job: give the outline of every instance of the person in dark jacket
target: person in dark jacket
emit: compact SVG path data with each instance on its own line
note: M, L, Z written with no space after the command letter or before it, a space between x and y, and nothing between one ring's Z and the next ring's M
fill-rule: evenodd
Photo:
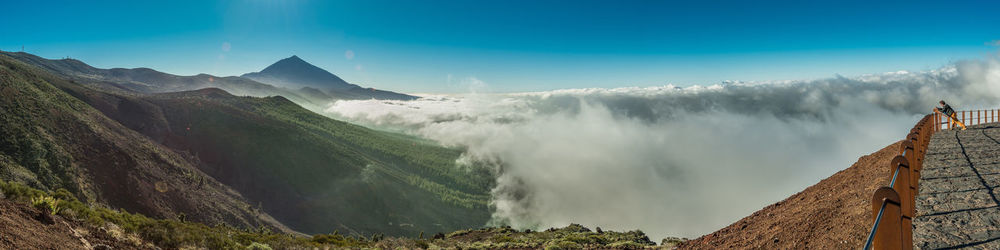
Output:
M957 114L951 106L947 104L943 99L939 102L941 106L934 109L935 112L941 113L948 117L949 117L949 127L953 127L953 124L957 124L962 127L962 130L966 130L965 124L957 119Z

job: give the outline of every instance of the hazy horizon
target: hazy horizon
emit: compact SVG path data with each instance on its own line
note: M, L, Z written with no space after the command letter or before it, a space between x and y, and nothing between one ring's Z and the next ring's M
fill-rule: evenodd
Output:
M675 85L679 86L710 85L727 81L807 80L898 71L923 71L936 69L964 59L979 58L996 50L996 25L1000 18L990 12L995 2L949 3L945 9L934 1L901 4L863 2L830 4L786 2L746 3L737 2L707 3L646 2L637 4L532 2L478 3L451 1L435 3L282 1L262 0L254 1L184 1L167 4L128 1L91 3L60 1L4 3L7 9L15 10L0 18L8 26L0 43L0 50L28 52L48 58L75 57L97 67L146 67L177 75L209 74L230 77L260 70L279 59L296 55L355 84L403 92L428 93L468 93L471 85L484 92L526 92L573 88L604 88Z

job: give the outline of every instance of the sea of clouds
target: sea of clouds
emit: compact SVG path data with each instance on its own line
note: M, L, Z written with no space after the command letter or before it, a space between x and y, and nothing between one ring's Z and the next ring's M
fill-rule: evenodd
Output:
M922 72L898 72L817 80L752 83L732 82L709 86L594 89L571 89L532 93L431 95L412 101L336 101L325 110L327 115L365 125L421 136L447 145L468 148L465 159L496 163L498 185L493 191L494 221L518 228L542 229L575 223L617 230L642 229L655 241L667 236L694 237L712 232L850 166L858 158L903 138L911 126L943 99L960 109L997 107L1000 102L1000 62L993 58L958 62L937 70Z

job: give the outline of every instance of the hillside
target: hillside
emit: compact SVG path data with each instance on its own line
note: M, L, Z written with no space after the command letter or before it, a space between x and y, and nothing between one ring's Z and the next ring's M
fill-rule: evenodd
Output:
M294 55L290 57L280 60L260 71L245 74L240 77L278 86L288 87L293 89L310 88L326 91L326 94L336 99L368 99L391 100L410 100L417 99L417 97L388 91L366 88L347 82L326 70L313 65Z
M161 218L173 218L184 214L190 219L210 224L220 223L253 228L264 226L291 232L267 214L256 212L243 196L200 171L186 156L161 145L107 117L90 106L57 88L78 89L82 87L39 69L0 55L0 151L0 178L7 181L15 181L46 190L66 189L85 203L123 209ZM192 183L203 183L196 188Z
M768 206L720 230L680 244L680 249L798 249L809 248L832 249L853 249L863 244L872 223L870 199L874 190L888 182L888 164L898 152L900 143L894 143L874 153L862 157L849 168L842 170L812 186L781 201Z
M205 89L196 91L160 94L135 98L117 96L109 98L120 98L118 109L104 112L110 117L117 117L124 124L177 151L188 152L198 157L202 171L239 191L252 200L260 203L263 209L291 227L307 233L317 233L335 231L365 233L377 232L393 235L410 235L422 232L442 232L483 225L489 218L488 193L493 181L487 169L475 168L462 169L454 163L462 151L443 148L430 142L411 137L381 132L335 120L310 112L281 97L257 98L233 96L219 89Z
M132 137L115 140L124 143L140 141L148 146L175 156L169 161L184 166L187 170L164 173L160 179L170 179L185 185L175 188L166 180L168 190L200 190L206 187L219 187L246 198L240 207L254 214L271 215L295 230L307 233L328 233L335 230L346 233L400 235L414 235L420 232L444 232L483 225L491 217L488 201L493 178L489 170L475 166L457 166L455 161L463 151L445 148L418 138L377 131L335 120L313 113L280 96L263 98L234 96L220 89L213 88L183 92L155 94L96 90L93 84L76 84L84 79L69 80L8 60L12 64L21 65L17 71L31 71L47 77L45 81L19 80L15 82L51 82L50 92L61 96L114 128L105 130L122 131ZM36 178L48 178L61 172L21 170L9 172L4 179L30 183ZM108 204L160 218L171 218L176 212L122 205L124 201ZM69 157L76 160L89 159L88 166L103 166L116 158L94 153ZM103 178L102 182L86 184L90 187L105 188L105 182L121 192L135 188ZM61 130L51 134L76 138L87 138L91 132L65 132ZM81 141L56 142L61 147L95 148ZM76 186L57 183L33 186L51 189L64 187L78 194ZM13 105L7 109L15 117L29 116ZM12 96L4 100L47 100L39 97ZM178 192L204 203L211 203L214 199ZM94 173L111 178L124 178L106 173L110 169L94 169ZM48 120L52 113L39 113L31 117ZM107 194L103 197L132 200L137 198ZM198 214L224 216L222 212L207 210ZM11 148L10 155L23 154L24 148ZM255 223L234 223L233 225L256 227ZM41 122L29 120L18 124L24 126ZM73 180L70 173L56 180ZM55 114L76 114L75 109ZM104 86L119 86L113 82L103 82ZM66 166L63 171L73 171L76 167Z

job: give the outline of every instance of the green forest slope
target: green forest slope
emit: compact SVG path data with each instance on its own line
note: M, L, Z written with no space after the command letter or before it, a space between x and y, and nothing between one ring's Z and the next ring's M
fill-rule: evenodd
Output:
M43 189L65 188L87 202L122 208L155 217L168 218L182 211L190 218L210 223L222 221L238 226L256 226L267 220L242 218L271 216L294 230L306 233L328 233L336 230L342 233L401 235L449 231L482 226L489 218L488 198L494 179L486 169L475 166L456 166L461 150L445 148L418 138L373 130L328 118L311 112L282 97L239 97L214 88L174 93L144 94L117 87L126 83L60 74L53 74L0 55L2 62L3 128L0 161L3 180L22 182ZM225 205L216 193L228 194L242 213L208 210L200 208Z

